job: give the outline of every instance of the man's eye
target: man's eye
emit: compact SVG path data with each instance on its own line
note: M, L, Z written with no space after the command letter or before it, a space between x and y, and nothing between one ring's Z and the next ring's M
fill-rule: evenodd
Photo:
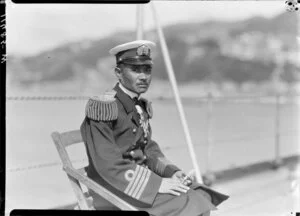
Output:
M152 70L152 68L148 67L146 69L145 67L145 72L148 73L150 73Z
M135 72L138 72L139 70L139 68L137 67L132 67L131 70Z
M131 67L131 70L137 73L142 73L143 72L150 73L152 69L151 67L142 67L136 66L138 67Z

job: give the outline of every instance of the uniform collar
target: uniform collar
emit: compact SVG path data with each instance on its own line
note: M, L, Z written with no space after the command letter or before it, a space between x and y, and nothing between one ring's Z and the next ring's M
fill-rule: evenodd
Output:
M120 86L120 83L117 83L115 87L114 86L114 90L118 93L116 93L116 97L123 105L127 113L132 112L134 110L134 106L135 106L134 102L131 97L122 90Z
M123 84L119 82L120 83L118 83L121 90L128 95L133 99L135 97L139 98L139 95L136 93L131 91L126 88L125 88Z

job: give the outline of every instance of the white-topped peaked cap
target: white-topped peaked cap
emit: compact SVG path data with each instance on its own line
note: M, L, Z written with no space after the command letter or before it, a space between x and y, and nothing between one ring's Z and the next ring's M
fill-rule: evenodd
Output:
M151 52L156 45L154 42L146 40L137 40L135 41L134 41L122 44L115 47L110 50L109 53L116 56L116 62L118 63L122 63L138 65L149 64L153 64L152 61L151 56Z

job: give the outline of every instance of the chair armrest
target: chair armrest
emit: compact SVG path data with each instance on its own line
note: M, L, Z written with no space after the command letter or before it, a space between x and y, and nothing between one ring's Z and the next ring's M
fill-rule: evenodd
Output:
M110 202L114 205L123 210L130 210L137 211L138 209L131 205L103 187L91 179L86 176L83 175L75 169L67 166L63 168L67 174L78 180L78 181L82 183L92 190L97 193Z

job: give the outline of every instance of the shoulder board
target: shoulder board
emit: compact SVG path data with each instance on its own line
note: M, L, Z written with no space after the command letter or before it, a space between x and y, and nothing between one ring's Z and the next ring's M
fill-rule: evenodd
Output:
M149 118L152 118L153 116L152 102L151 102L144 98L140 98L140 100L144 101L146 105L146 110L149 116Z
M88 103L87 101L85 112L87 117L93 120L100 121L111 121L117 119L118 115L118 109L115 97L116 92L114 91L109 91L100 96L96 96L89 98Z

